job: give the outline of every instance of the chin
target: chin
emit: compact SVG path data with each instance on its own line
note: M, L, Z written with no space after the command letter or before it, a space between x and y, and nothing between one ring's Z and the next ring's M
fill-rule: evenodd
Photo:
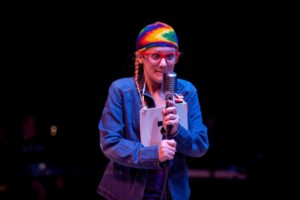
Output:
M158 84L164 83L163 82L163 77L159 78L157 77L152 80Z
M157 76L156 81L160 83L164 82L163 81L163 74L161 72L161 74Z

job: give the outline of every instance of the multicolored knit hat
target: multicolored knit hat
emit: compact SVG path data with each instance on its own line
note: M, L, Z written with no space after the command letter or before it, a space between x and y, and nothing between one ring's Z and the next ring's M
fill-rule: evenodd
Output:
M142 29L138 36L136 43L136 51L142 51L148 48L158 46L163 46L174 47L178 49L178 39L176 34L173 28L170 26L164 23L160 22L155 22L155 23L147 25L146 27Z

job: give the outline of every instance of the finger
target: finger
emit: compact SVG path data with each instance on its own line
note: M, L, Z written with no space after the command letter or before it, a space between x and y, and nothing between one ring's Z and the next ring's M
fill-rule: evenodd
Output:
M172 107L174 108L164 108L162 111L162 116L164 120L167 116L172 115L177 115L177 111L176 108Z
M174 155L176 153L176 149L173 145L171 148L170 146L168 153L172 155Z
M172 151L172 153L173 151L175 155L176 152L176 145L171 147L173 148L171 149Z
M162 115L166 115L167 113L167 112L166 108L163 108L162 111Z
M170 145L172 147L176 147L177 143L174 139L170 139L172 140L166 140L168 145Z
M172 129L175 128L174 130L175 132L178 128L179 123L179 119L177 116L174 120L172 119L166 120L168 119L163 120L163 125L165 129L167 126L172 126Z
M169 107L174 107L175 106L175 102L172 100L167 100L167 103Z
M175 120L179 118L179 116L175 114L170 114L166 116L165 119L167 121L171 120Z
M174 159L174 155L169 155L169 160L173 160Z
M171 114L176 114L177 112L175 105L174 107L170 107L166 108L166 114L170 113L169 114L173 113Z

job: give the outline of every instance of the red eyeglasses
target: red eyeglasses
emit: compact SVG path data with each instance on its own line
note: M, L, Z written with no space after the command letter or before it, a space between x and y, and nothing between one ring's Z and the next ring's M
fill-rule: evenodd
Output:
M172 64L174 64L178 62L179 57L181 54L181 52L171 52L167 53L151 52L142 52L139 54L141 54L148 57L149 62L151 62L153 64L159 64L163 58L165 59L167 63Z

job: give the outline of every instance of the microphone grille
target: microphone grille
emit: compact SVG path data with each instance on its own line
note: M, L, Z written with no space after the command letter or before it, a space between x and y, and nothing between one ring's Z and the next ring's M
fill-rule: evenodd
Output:
M164 73L164 85L163 89L164 87L164 92L167 93L172 93L172 95L175 91L176 84L176 80L177 74L174 72L170 72L172 73Z

